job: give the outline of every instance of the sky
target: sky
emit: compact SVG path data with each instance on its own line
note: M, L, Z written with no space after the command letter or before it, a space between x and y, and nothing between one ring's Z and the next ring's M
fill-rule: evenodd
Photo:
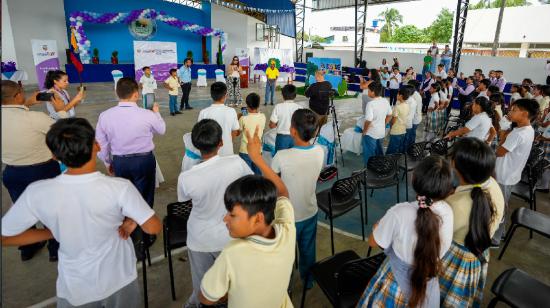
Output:
M437 15L443 8L447 8L453 12L456 10L457 0L418 0L385 5L369 5L367 9L367 25L372 26L372 20L380 18L378 15L387 8L394 8L398 10L403 17L403 24L411 24L423 29L428 26L435 20ZM332 10L312 12L310 9L306 10L305 27L305 32L308 33L324 36L331 34L329 30L330 26L354 26L355 20L354 8L346 8L344 9ZM306 6L312 7L311 0L306 0ZM529 1L534 5L539 5L539 1L534 0ZM472 0L470 6L480 1Z

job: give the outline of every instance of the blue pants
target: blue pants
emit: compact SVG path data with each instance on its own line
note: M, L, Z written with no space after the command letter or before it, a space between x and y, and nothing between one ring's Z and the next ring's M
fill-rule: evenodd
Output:
M265 104L268 104L269 101L271 101L271 104L274 104L274 96L276 84L275 82L270 82L268 79L266 83L265 98Z
M49 161L39 164L28 166L13 166L7 165L4 170L2 177L3 183L8 191L13 203L15 203L27 187L27 186L36 181L53 178L61 174L59 162L50 159ZM56 255L60 244L54 239L48 241L48 249L51 255ZM20 246L19 249L23 254L25 253L34 251L37 244Z
M383 148L382 146L383 138L379 139L375 139L365 134L362 138L363 157L365 166L366 166L370 157L374 156L383 155Z
M317 215L312 216L314 217L296 223L296 234L297 238L296 241L299 253L299 270L303 283L308 277L307 287L310 288L313 284L313 279L310 278L309 270L316 260L316 239L317 219Z
M390 105L393 106L395 105L397 101L397 97L399 89L389 89L389 91Z
M406 130L405 141L405 148L404 146L405 151L407 151L411 145L415 143L416 139L416 132L418 125L419 124L413 124L412 128Z
M259 168L253 163L248 154L244 153L239 153L239 155L246 163L254 173L254 174L259 175L261 175L261 172Z
M441 58L441 64L445 65L444 66L445 72L449 72L448 71L450 67L451 62L451 58Z
M171 114L176 112L177 110L178 112L177 102L178 104L177 100L178 96L176 95L169 95L169 104L170 112Z
M112 164L114 172L117 177L121 177L130 180L140 193L144 199L152 209L154 202L155 181L156 171L156 163L155 158L152 152L149 153L141 155L142 154L126 155L120 156L114 155Z
M292 137L290 135L282 134L278 134L276 135L275 146L275 152L286 149L292 148L294 145Z
M388 147L386 151L386 154L404 153L405 134L400 134L402 135L390 135L390 138Z

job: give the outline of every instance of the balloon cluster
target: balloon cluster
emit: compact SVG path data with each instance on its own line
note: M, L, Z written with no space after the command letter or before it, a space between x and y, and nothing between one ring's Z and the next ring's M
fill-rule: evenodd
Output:
M202 26L178 19L169 15L164 11L157 11L153 9L139 9L124 13L100 13L84 11L80 11L72 12L69 18L70 26L75 29L75 36L80 52L80 58L83 63L89 63L90 59L89 51L91 44L85 33L83 26L83 22L104 24L111 24L120 23L129 24L134 21L140 19L149 19L161 21L171 26L203 36L216 36L220 37L222 48L222 55L227 48L227 34L221 30Z
M14 61L9 61L7 62L1 62L0 70L2 73L7 72L13 72L17 71L16 64Z

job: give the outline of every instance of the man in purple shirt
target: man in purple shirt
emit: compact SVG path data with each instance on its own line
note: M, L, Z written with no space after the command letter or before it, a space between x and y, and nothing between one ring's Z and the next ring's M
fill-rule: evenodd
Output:
M503 75L503 71L501 70L497 70L495 71L496 77L496 83L495 85L499 87L501 93L502 91L503 93L506 84L506 80Z

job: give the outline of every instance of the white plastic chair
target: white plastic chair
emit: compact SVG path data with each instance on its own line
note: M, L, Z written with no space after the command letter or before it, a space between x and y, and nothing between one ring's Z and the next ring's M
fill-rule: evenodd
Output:
M182 161L181 172L187 171L188 170L199 163L200 163L201 158L200 151L193 146L191 138L191 133L189 132L183 135L183 141L185 149L185 153L183 158Z
M114 83L114 87L116 91L116 86L119 79L123 78L123 72L119 70L113 70L111 73L113 78Z
M198 69L197 72L198 75L197 86L200 87L202 86L207 87L206 72L206 70L204 69Z
M332 125L332 121L329 120L326 124L321 127L319 135L314 143L318 145L323 149L324 153L324 167L329 166L334 164L335 146L335 138L333 129Z
M265 162L270 166L273 158L273 154L275 151L275 147L276 131L276 127L265 132L263 135L262 155Z
M362 154L362 129L364 125L364 117L358 117L357 121L355 126L347 129L344 132L341 139L342 145L341 143L342 150L347 151L354 153L358 155Z
M220 69L217 69L215 70L216 82L221 82L225 83L226 81L225 77L224 76L224 71Z

